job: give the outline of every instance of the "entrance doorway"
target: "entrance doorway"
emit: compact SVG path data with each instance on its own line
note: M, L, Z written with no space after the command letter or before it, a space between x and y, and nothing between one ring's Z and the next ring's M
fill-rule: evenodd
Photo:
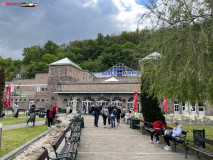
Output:
M68 104L72 109L73 110L74 99L75 98L71 97L68 102ZM79 109L78 105L78 101L77 99L76 110L77 114Z
M101 96L97 98L97 104L104 106L107 106L108 104L109 99L106 98L102 96Z
M84 107L86 107L86 114L92 113L91 112L91 107L93 103L94 105L94 99L90 97L85 97L84 99L83 97L82 106L82 113L84 113Z
M119 97L114 97L112 100L112 104L116 106L122 106L123 103L121 98Z

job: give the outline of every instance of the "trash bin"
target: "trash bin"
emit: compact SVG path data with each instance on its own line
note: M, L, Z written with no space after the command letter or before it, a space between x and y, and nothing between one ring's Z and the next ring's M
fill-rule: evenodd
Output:
M205 129L201 130L193 130L193 135L194 145L199 146L203 146L201 147L205 148L205 143L200 141L199 142L199 137L205 138Z
M76 118L75 122L80 122L81 124L81 128L84 128L84 118L83 117L79 117L77 118Z
M135 129L139 129L139 127L134 124L140 124L140 119L136 119L132 118L130 122L130 128Z

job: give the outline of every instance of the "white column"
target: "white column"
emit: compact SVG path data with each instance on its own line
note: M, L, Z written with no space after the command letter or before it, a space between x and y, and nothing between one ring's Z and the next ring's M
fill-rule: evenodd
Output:
M77 97L74 97L73 102L73 109L72 113L76 114L77 102Z

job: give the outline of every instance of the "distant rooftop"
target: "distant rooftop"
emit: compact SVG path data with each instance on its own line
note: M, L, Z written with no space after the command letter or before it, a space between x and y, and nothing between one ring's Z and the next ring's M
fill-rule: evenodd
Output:
M81 70L83 70L73 62L67 58L65 58L60 60L59 60L50 64L49 65L49 66L53 66L66 65L71 65Z
M161 54L157 52L153 52L153 53L149 55L142 59L141 58L141 62L151 59L156 59L157 57L161 57Z

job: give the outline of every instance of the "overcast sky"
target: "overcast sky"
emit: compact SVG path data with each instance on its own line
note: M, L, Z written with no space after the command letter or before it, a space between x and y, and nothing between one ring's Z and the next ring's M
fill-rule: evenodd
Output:
M92 38L96 38L97 33L101 33L105 35L114 33L119 34L123 31L136 31L138 21L141 15L147 11L142 2L147 0L33 0L39 5L36 7L27 7L27 8L16 5L11 6L7 5L0 6L0 56L4 58L23 59L22 54L23 48L35 45L42 45L49 40L53 41L59 45L63 43L67 43L74 40L80 40ZM5 1L10 2L15 0L7 1L9 0L0 0L1 4ZM24 2L20 0L19 2Z

